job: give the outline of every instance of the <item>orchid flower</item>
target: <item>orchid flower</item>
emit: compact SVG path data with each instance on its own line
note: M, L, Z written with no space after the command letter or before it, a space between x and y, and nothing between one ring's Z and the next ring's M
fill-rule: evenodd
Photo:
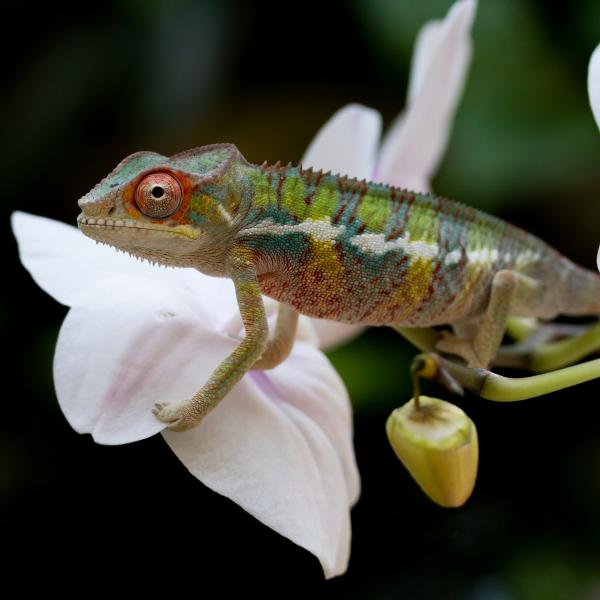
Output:
M303 165L422 192L430 190L430 181L438 166L447 145L452 122L462 90L471 55L470 31L476 11L476 0L460 0L453 5L444 21L433 20L423 26L417 36L413 57L406 109L395 120L381 141L382 120L379 111L356 104L347 105L335 113L312 140L302 160ZM322 347L328 348L348 340L364 330L361 326L315 320Z
M590 103L594 117L599 128L600 128L600 43L595 49L591 56L588 71L588 91ZM600 271L600 248L599 246L597 257L597 266Z
M150 413L155 402L174 401L191 396L223 358L238 345L243 329L231 281L207 277L191 269L164 269L135 261L107 246L97 246L72 226L24 213L14 213L12 223L19 245L21 260L39 286L70 309L60 331L54 359L54 380L59 403L73 429L103 444L125 444L159 433L190 472L210 488L234 501L266 525L313 553L320 561L327 578L339 575L348 567L351 534L349 509L358 499L360 483L353 450L351 410L346 388L318 346L318 341L329 343L341 337L322 322L302 317L292 354L275 370L249 372L232 391L195 429L180 434L170 431ZM377 150L381 119L373 109L352 105L340 110L319 132L306 153L304 164L424 190L446 143L447 133L469 58L469 30L475 10L475 0L459 0L444 21L428 23L418 37L407 109ZM266 309L272 324L276 303L266 298Z
M600 43L595 49L591 56L588 69L588 91L590 103L594 117L599 128L600 128Z

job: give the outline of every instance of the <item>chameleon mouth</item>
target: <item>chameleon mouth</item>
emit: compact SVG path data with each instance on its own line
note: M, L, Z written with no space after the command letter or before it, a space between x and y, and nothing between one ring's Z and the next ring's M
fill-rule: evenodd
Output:
M132 219L117 219L88 217L81 213L77 218L78 226L88 230L115 230L119 229L136 230L141 230L157 232L165 232L170 234L183 236L187 238L194 239L199 238L200 232L187 225L167 226L167 225L139 222Z

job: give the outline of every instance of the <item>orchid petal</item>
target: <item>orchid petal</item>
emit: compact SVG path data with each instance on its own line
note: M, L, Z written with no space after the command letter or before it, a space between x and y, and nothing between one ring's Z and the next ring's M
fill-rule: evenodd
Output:
M327 358L321 353L316 352L306 344L298 344L290 359L265 375L265 383L274 386L274 397L284 398L286 403L294 406L316 422L334 444L342 462L349 500L353 505L360 495L360 482L352 442L352 415L350 402L342 380ZM302 372L301 381L297 375Z
M165 426L150 413L154 403L182 401L194 394L208 378L212 371L226 355L239 343L234 339L211 330L212 315L203 308L194 295L182 289L161 286L144 277L121 277L101 280L81 295L81 304L71 309L62 326L57 344L54 363L54 379L58 398L62 409L71 425L80 433L90 432L97 443L118 444L143 439L160 431Z
M317 555L329 577L344 571L348 560L350 534L349 505L358 495L358 477L352 451L350 413L346 392L335 371L313 344L299 343L287 363L271 372L278 386L265 384L269 377L260 371L246 376L195 431L164 435L191 471L210 487L232 498L262 521ZM72 426L79 432L90 432L98 443L115 444L143 439L165 428L150 412L154 402L182 400L191 396L206 380L219 362L237 346L237 339L206 329L204 323L214 324L191 290L161 286L146 277L116 277L104 279L82 293L78 305L71 309L60 332L55 358L54 379L61 408ZM286 404L287 384L280 381L282 375L287 382L295 380L309 398ZM191 434L209 446L200 448L184 442ZM259 444L254 450L247 445L239 452L241 431L249 444ZM217 280L205 278L204 286ZM245 406L251 408L251 418L246 413ZM269 447L264 457L259 450ZM289 481L280 481L287 472ZM229 427L240 423L238 431Z
M38 285L59 302L69 306L75 304L80 293L105 275L148 272L154 270L149 264L137 263L130 257L124 254L120 254L113 248L95 243L80 232L74 227L58 221L22 212L14 212L11 218L12 228L18 243L21 262L30 273Z
M381 129L381 117L378 112L370 108L356 104L349 104L336 112L325 124L315 136L306 151L302 160L302 164L307 167L311 167L362 179L371 177L376 158L377 147L379 142Z
M298 321L296 336L295 340L305 342L316 346L320 346L320 339L315 330L313 323L313 319L301 315ZM239 310L230 312L230 317L219 330L230 335L241 339L244 334L243 322ZM279 303L273 299L266 296L262 296L263 302L270 332L273 333L275 330L278 311ZM232 290L233 298L236 293Z
M233 312L237 311L237 303L232 282L226 279L210 278L193 269L178 269L157 267L119 252L115 248L95 243L84 235L75 227L51 219L16 211L12 216L12 227L18 242L21 261L40 287L60 303L71 306L93 301L99 303L106 297L109 301L112 294L111 286L100 286L96 288L97 297L92 299L87 291L103 279L117 276L134 277L146 277L159 286L169 287L180 286L186 293L191 294L212 314L212 321L218 328L223 327Z
M364 325L342 323L325 319L311 318L310 321L318 338L318 344L321 349L329 350L348 342L359 336L365 329Z
M600 129L600 43L595 49L591 57L588 70L588 91L591 107L597 124Z
M380 158L377 165L375 178L385 183L424 192L429 189L429 181L435 171L447 144L451 124L463 86L471 55L471 43L469 35L476 8L476 0L460 0L453 5L444 21L425 24L420 33L416 45L416 55L413 60L413 79L409 87L409 104L406 112L399 116L384 138Z
M197 428L183 433L163 431L164 438L191 473L213 490L230 498L262 522L314 554L320 560L327 578L345 572L350 551L350 529L349 506L358 491L358 477L352 453L349 407L346 392L332 368L319 351L311 345L299 343L287 363L269 372L254 372L243 379L213 413L209 414ZM290 387L299 388L290 405L286 394ZM282 384L283 378L287 380L287 387Z

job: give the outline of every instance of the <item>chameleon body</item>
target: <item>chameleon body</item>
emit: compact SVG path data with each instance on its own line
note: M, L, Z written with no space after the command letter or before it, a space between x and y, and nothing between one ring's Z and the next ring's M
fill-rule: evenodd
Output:
M194 426L250 368L270 368L283 360L291 348L298 313L350 323L418 328L449 324L454 330L438 343L438 349L461 356L469 366L485 367L494 356L501 341L508 316L552 318L558 315L600 314L600 276L579 267L534 236L499 219L447 199L299 167L248 163L232 144L220 144L194 149L168 158L152 152L139 152L124 159L113 172L78 202L82 210L77 225L88 236L159 264L193 268L210 275L233 279L247 335L237 350L219 366L211 378L190 401L156 405L155 414L178 431ZM274 339L269 340L261 293L281 302Z

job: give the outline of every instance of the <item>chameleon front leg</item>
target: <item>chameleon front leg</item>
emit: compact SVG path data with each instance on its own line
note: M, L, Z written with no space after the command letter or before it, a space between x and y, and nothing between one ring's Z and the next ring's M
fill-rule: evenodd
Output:
M169 424L169 430L182 431L195 427L207 413L213 410L228 392L232 389L263 353L267 344L268 328L263 301L257 279L256 272L249 255L245 249L233 250L229 263L229 274L234 283L240 312L245 330L245 337L238 347L226 358L218 366L204 385L191 399L173 404L163 403L156 404L153 413L159 420Z
M290 306L286 304L280 303L278 309L276 324L273 338L269 340L263 353L260 358L256 361L252 367L253 370L260 370L271 369L275 367L285 360L289 355L292 349L295 338L297 327L299 314Z
M497 353L506 329L507 321L511 313L529 310L533 306L541 306L543 299L541 285L535 280L514 271L504 270L497 272L492 281L489 300L483 315L477 324L472 335L464 338L444 332L444 337L437 342L436 349L450 354L457 355L464 359L469 367L480 368L487 368Z

